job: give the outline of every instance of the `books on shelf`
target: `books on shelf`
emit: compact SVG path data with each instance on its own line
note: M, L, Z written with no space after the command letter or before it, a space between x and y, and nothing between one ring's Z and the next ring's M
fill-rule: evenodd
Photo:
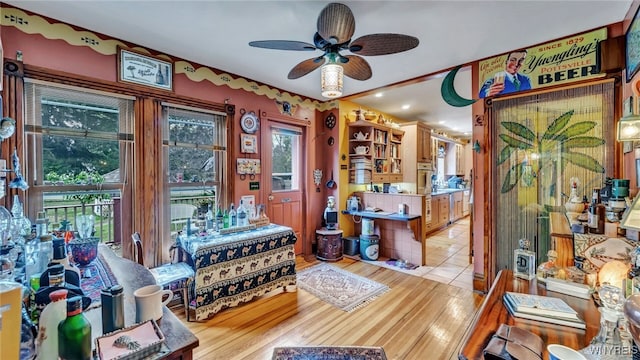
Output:
M586 329L586 324L572 308L562 299L550 297L520 293L506 292L503 297L504 303L508 310L513 316L526 319L540 321L582 329Z

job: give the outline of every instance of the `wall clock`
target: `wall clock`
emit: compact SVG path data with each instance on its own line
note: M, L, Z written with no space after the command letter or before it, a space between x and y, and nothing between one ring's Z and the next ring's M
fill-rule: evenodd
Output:
M336 118L334 114L332 113L330 113L325 119L325 124L327 128L331 129L335 127L336 123Z

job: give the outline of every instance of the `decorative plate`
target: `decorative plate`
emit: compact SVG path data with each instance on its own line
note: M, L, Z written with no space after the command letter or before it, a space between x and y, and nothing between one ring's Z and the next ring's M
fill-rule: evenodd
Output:
M258 129L259 125L259 121L257 116L256 115L253 111L250 111L242 115L240 122L241 127L243 131L249 134L251 134L255 133Z
M330 113L325 119L325 125L330 129L334 128L336 124L336 118L334 114L332 113Z
M574 252L575 256L580 256L586 258L582 268L589 271L597 271L607 262L613 260L618 260L628 264L631 260L631 255L636 245L631 241L625 238L615 237L610 237L606 235L584 234L574 233Z

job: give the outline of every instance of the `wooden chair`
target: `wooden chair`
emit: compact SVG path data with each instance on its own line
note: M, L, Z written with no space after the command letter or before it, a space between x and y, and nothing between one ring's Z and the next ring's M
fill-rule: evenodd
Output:
M149 269L156 281L156 283L166 289L170 289L175 293L181 293L187 321L190 321L190 313L189 309L190 299L190 295L189 286L193 281L195 274L193 269L185 262L165 264L155 268ZM139 264L144 266L143 255L143 250L141 238L138 232L132 233L132 239L134 260Z

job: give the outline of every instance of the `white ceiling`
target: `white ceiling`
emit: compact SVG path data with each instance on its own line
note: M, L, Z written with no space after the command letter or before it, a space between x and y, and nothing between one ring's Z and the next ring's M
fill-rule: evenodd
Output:
M313 43L317 16L328 1L142 1L114 1L76 0L18 1L3 1L11 5L113 37L128 41L153 50L232 73L285 90L323 101L319 89L319 69L296 80L287 80L288 71L301 61L321 55L321 51L308 52L273 50L250 47L248 43L255 40L292 40ZM357 24L353 39L372 33L397 33L415 36L421 41L417 48L393 55L365 57L374 72L371 79L362 82L345 77L344 96L363 93L407 80L439 73L455 66L584 31L622 21L633 0L563 0L559 1L525 0L496 1L482 0L456 1L409 1L343 1L353 12ZM471 107L456 108L443 103L440 93L441 76L426 76L430 80L386 91L383 97L364 96L348 99L363 105L407 120L421 120L454 136L459 136L471 130ZM464 97L471 98L471 71L467 69L456 74L456 90ZM403 104L412 105L408 111L400 109Z

